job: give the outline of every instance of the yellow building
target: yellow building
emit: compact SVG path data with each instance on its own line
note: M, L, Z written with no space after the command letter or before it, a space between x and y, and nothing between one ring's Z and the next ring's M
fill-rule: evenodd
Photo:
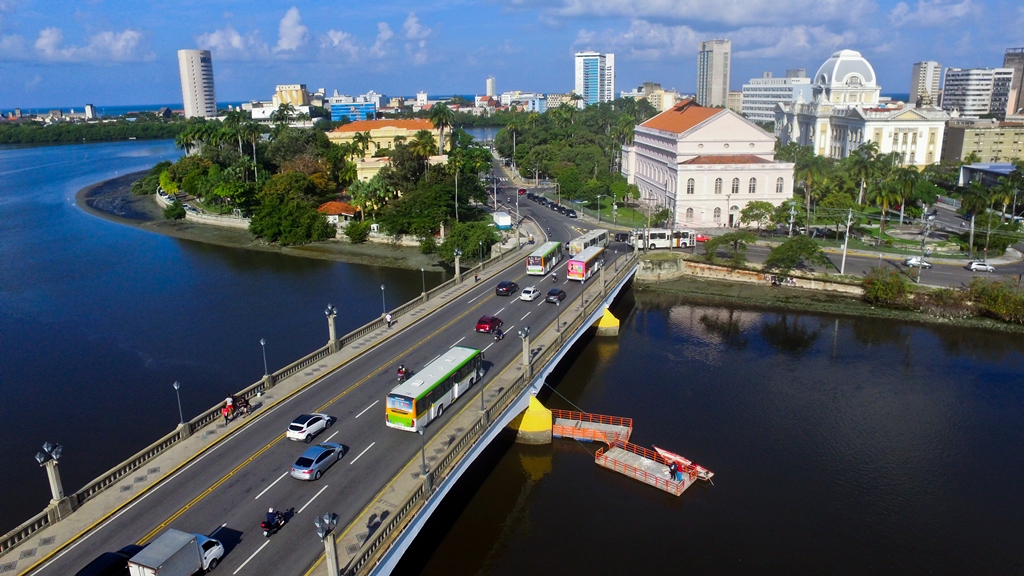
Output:
M390 157L372 157L377 150L394 148L396 138L407 143L412 141L419 130L427 130L434 136L435 144L439 141L440 133L428 119L384 119L380 120L364 120L347 123L325 134L333 144L350 144L358 133L369 132L372 143L367 147L363 158L356 162L357 176L360 181L366 181L370 179L386 166L390 164ZM431 164L443 163L448 159L444 156L433 156L429 159ZM446 148L450 148L450 130L446 130Z
M275 110L282 104L290 104L296 107L310 105L310 97L305 84L294 84L290 85L277 85L275 93L272 99Z

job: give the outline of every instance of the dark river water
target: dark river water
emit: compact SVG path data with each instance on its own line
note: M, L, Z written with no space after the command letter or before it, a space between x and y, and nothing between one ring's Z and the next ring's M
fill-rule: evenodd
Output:
M547 405L634 418L633 442L675 451L716 472L714 485L698 485L676 498L594 465L595 445L559 439L544 447L496 443L449 498L407 555L401 574L619 574L703 571L714 573L1022 573L1024 542L1024 396L1021 336L884 321L689 306L670 297L628 293L615 311L624 320L619 338L586 340L541 397ZM60 471L70 492L172 429L179 420L172 383L179 379L186 419L262 376L261 336L273 370L324 344L328 333L322 310L329 301L340 306L339 330L343 333L378 315L382 282L391 307L420 293L415 272L303 259L181 241L95 218L72 204L75 192L83 186L179 155L169 142L142 142L39 148L0 148L0 507L0 533L43 509L49 497L45 476L32 457L45 440L65 445ZM427 274L428 288L444 278Z

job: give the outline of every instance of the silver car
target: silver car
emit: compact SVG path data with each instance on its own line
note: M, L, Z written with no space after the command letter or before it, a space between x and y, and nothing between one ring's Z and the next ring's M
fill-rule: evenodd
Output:
M969 270L974 271L981 271L990 273L995 271L995 268L991 265L983 261L970 261L967 266Z
M318 480L324 472L344 455L344 450L342 446L336 443L323 443L309 448L301 455L291 467L290 474L293 478L301 480Z

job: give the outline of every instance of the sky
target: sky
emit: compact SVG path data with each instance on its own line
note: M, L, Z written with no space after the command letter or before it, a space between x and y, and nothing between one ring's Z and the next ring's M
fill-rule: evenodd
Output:
M685 93L695 92L697 42L713 38L730 38L733 47L732 90L769 69L779 76L790 68L806 68L811 75L837 49L859 50L874 66L883 93L908 93L912 63L929 59L954 67L1000 67L1006 47L1024 47L1024 4L1018 0L921 0L904 2L873 0L548 0L292 1L230 2L222 1L0 0L0 109L172 103L182 102L176 55L177 49L200 48L212 50L217 101L269 100L277 84L304 83L310 88L355 95L371 90L388 95L437 94L483 94L486 77L495 76L499 91L569 92L574 86L574 51L594 50L616 54L616 94L650 80Z

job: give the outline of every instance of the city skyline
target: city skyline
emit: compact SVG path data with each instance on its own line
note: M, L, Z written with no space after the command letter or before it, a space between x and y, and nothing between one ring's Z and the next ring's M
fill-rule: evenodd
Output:
M1024 23L1024 8L1004 0L919 0L913 3L860 0L845 4L797 0L783 5L754 2L713 3L706 0L663 0L650 3L620 0L598 2L517 0L506 4L453 1L418 4L412 11L407 4L384 0L371 7L343 8L324 1L266 3L232 12L202 3L142 5L0 0L0 108L64 106L93 102L102 105L127 105L177 101L181 94L176 59L178 49L211 49L218 97L225 102L268 98L277 84L298 83L349 93L412 94L420 90L436 94L481 93L484 80L493 74L503 89L566 93L573 88L573 53L588 50L617 54L616 85L629 88L650 80L688 94L696 90L696 59L699 41L714 37L728 37L734 43L730 88L735 90L768 69L780 74L788 68L814 68L837 49L849 48L862 52L876 67L879 83L886 93L907 93L912 64L929 59L960 68L1001 67L1005 50L1024 43L1013 31Z

